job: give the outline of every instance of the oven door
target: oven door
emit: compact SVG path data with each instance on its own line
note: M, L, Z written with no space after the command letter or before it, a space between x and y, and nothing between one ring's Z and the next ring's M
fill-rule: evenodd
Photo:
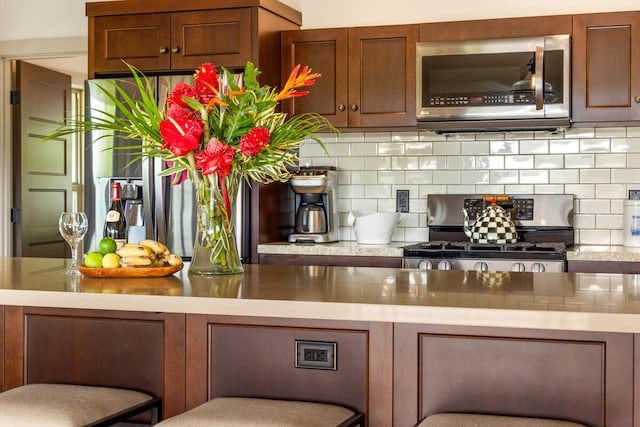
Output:
M490 121L508 119L568 119L570 96L570 35L529 38L440 42L422 42L417 44L417 117L421 127L428 127L430 122L459 120Z

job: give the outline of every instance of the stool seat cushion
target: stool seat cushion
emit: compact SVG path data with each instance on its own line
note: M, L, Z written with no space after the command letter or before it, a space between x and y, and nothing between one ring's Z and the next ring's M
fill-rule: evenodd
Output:
M152 396L136 391L116 388L60 384L28 384L0 393L0 426L25 427L41 426L54 427L80 427L152 399Z
M419 424L418 427L585 427L584 425L573 422L549 419L505 416L477 414L446 413L432 415L428 417Z
M168 419L157 424L156 427L252 427L265 427L269 426L280 427L335 427L353 415L353 411L336 405L308 402L266 399L234 397L223 397L214 399L187 412Z

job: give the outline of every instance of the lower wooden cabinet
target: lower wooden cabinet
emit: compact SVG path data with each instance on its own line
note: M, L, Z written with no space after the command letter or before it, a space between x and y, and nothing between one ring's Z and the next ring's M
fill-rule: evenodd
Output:
M424 325L397 324L394 329L394 340L396 344L394 351L394 426L409 426L432 414L442 412L471 412L542 417L569 420L595 427L633 425L634 404L634 338L632 334L562 331L460 327L443 327Z
M640 334L610 333L373 322L185 314L0 306L0 383L3 391L23 384L42 381L65 382L136 388L163 397L164 417L173 416L218 396L235 395L330 402L346 405L365 414L367 427L411 426L432 413L453 411L535 416L566 419L594 427L615 426L640 426L640 413L633 408L640 407L640 351ZM300 353L314 346L333 349L331 369L301 367Z
M381 267L402 268L402 258L398 257L368 256L341 256L319 255L304 255L282 254L260 254L260 264L297 265L324 266L342 266L365 267Z

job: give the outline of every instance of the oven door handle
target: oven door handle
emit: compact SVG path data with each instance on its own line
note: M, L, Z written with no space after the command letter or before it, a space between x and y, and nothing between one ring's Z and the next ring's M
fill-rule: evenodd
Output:
M544 46L537 45L535 53L535 94L536 110L542 110L544 107Z

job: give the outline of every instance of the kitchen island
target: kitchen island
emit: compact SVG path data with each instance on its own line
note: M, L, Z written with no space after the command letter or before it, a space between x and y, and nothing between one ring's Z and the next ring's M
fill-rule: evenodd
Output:
M569 419L596 426L640 426L640 415L632 409L640 404L640 358L634 350L640 346L640 275L426 271L386 268L259 265L245 265L245 274L215 278L188 277L185 270L165 278L106 279L83 277L74 279L62 274L66 261L56 259L1 258L0 300L2 385L4 390L27 382L46 381L80 382L141 388L163 397L165 415L172 416L218 395L245 395L338 402L366 413L369 426L409 426L430 413L455 410L544 416ZM330 369L306 369L295 342L336 349Z

